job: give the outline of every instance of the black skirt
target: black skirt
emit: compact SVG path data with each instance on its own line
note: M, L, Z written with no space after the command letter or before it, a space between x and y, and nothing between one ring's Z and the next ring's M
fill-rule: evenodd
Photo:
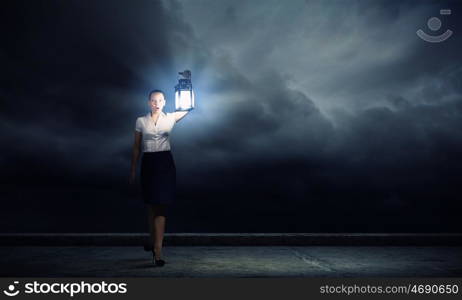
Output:
M172 204L175 198L176 182L176 169L171 151L161 151L159 152L143 152L140 177L141 189L144 203L153 204Z

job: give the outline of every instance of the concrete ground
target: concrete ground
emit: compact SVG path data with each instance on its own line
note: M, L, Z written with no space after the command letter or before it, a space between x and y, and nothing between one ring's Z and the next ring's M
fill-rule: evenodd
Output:
M142 247L134 246L111 247L107 246L55 246L1 246L0 251L0 276L5 277L367 277L462 277L462 247L458 246L404 246L240 246L165 246L163 252L163 257L167 264L162 267L152 266L150 253L144 251Z

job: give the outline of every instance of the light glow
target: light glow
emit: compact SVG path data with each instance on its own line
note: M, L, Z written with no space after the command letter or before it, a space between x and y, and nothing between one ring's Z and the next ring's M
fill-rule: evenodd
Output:
M175 107L177 111L181 111L190 110L194 108L194 94L193 90L177 90L175 94Z

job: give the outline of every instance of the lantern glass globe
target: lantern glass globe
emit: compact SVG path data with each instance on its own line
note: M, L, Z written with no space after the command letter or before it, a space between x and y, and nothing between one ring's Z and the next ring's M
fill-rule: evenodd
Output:
M194 91L192 90L177 90L175 93L175 106L177 111L185 111L190 110L194 108Z

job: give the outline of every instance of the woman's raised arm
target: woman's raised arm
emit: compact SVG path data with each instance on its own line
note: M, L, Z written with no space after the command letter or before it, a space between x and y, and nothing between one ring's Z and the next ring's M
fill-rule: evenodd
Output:
M175 117L175 121L177 122L182 119L185 115L189 113L189 111L175 111L174 113Z

